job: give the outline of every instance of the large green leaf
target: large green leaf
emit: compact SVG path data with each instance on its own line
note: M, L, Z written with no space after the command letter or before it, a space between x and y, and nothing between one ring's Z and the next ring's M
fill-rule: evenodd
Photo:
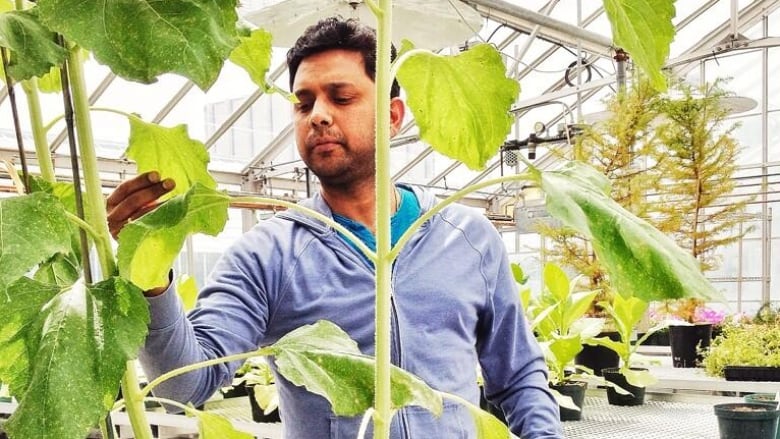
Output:
M236 430L228 419L218 415L201 411L192 411L198 419L198 427L200 439L254 439L253 435L240 431Z
M548 262L543 269L543 273L544 285L556 300L561 301L567 300L570 294L570 282L565 272L557 265Z
M43 193L36 193L25 196L0 199L0 295L10 283L24 275L38 264L48 260L57 253L68 253L71 249L71 227L62 204L53 196Z
M8 65L8 73L14 79L19 81L46 74L52 67L61 65L67 54L66 50L56 43L52 32L39 22L37 8L29 10L21 11L11 11L0 14L0 45L11 50L11 54Z
M445 57L425 51L415 52L400 65L397 76L399 82L407 94L407 103L414 116L420 132L420 137L428 143L437 151L462 162L472 169L482 169L489 158L495 155L510 129L512 121L508 110L519 94L519 83L506 77L506 70L498 51L489 44L480 44L456 56Z
M650 79L654 87L659 90L665 90L667 86L665 78L661 70L668 57L671 43L674 38L675 30L672 20L676 14L674 0L604 0L604 7L611 24L613 37L615 44L629 53L634 62Z
M27 278L22 278L9 287L5 294L0 295L0 381L8 383L12 394L21 395L26 391L31 374L30 349L26 342L28 334L36 332L35 327L38 316L43 306L59 292L60 288L55 285L47 285L39 284Z
M266 91L270 89L266 79L266 75L270 67L272 47L271 45L272 35L268 32L262 29L257 29L252 31L248 37L240 37L240 43L233 51L230 55L229 60L246 70L253 82Z
M460 403L465 405L471 415L476 427L477 439L508 439L513 437L507 426L492 414L483 410L477 406L459 399Z
M592 241L597 257L604 265L616 290L624 295L634 295L647 301L689 297L697 297L710 301L725 301L721 293L715 289L703 275L697 261L668 237L643 220L635 216L619 205L607 195L609 185L604 176L591 167L579 162L569 162L560 170L538 173L535 177L546 194L547 208L551 214Z
M175 189L169 193L168 197L186 193L195 183L199 183L208 188L212 189L216 188L216 183L207 170L207 164L211 160L203 142L189 138L186 125L179 125L173 128L163 127L156 124L146 122L136 117L129 117L130 131L129 145L126 152L128 157L136 161L139 173L151 171L158 171L162 179L171 178L177 183Z
M57 254L39 266L34 275L35 279L41 282L48 283L65 287L74 283L81 275L81 263L80 258L81 252L79 230L74 227L71 236L71 252L67 254ZM76 202L75 189L72 183L50 182L34 175L30 180L30 192L44 192L54 196L60 201L68 212L76 215Z
M121 278L112 278L87 288L81 281L68 289L58 292L41 307L41 302L52 293L52 287L27 279L22 279L9 288L10 301L2 306L2 313L11 316L18 313L25 316L15 320L10 341L23 344L29 367L27 383L17 388L20 405L4 427L12 438L80 439L103 418L114 402L127 361L134 358L145 337L149 318L148 305L140 290Z
M51 29L63 34L69 40L93 52L97 61L110 67L112 71L127 79L147 83L154 82L159 75L165 73L177 73L190 79L204 90L209 88L217 78L224 61L238 43L236 32L236 0L198 0L164 1L140 0L135 1L111 0L96 2L77 0L38 0L41 18Z
M81 275L81 265L75 253L68 254L57 254L49 260L40 265L32 277L37 281L54 285L61 287L67 287L77 281Z
M126 225L119 234L118 261L120 275L145 290L168 284L168 270L180 251L186 237L194 233L205 233L213 236L222 231L227 220L227 210L230 198L225 194L196 183L185 196L179 196L169 200L156 209L137 220Z
M73 284L81 275L81 248L79 230L74 227L71 236L71 252L67 254L57 254L39 266L34 275L35 279L41 282L54 284L63 287ZM30 180L30 192L44 192L54 196L61 202L67 211L75 215L77 214L75 189L72 183L50 182L34 175Z
M303 326L289 333L264 351L275 356L275 362L281 374L294 384L305 387L311 392L321 395L330 401L335 414L343 416L354 416L363 413L374 405L374 379L375 359L361 354L356 344L346 333L333 323L326 321L320 321L312 325ZM393 409L399 409L407 405L417 405L426 408L438 416L442 410L442 403L440 394L432 389L420 379L396 366L391 369L391 400Z

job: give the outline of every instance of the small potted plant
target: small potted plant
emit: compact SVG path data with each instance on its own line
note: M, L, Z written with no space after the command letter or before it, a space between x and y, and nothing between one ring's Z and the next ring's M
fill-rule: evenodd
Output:
M594 338L591 342L608 347L618 354L621 366L602 370L603 378L616 385L606 388L609 404L627 406L644 404L645 387L657 381L642 364L646 363L636 351L641 344L654 333L663 328L664 324L658 325L651 328L635 342L631 340L634 328L644 316L648 306L647 302L636 297L626 297L616 294L611 303L602 303L603 308L608 312L615 324L616 329L620 336L620 340L616 341L605 337ZM621 389L630 393L622 392Z
M567 366L572 364L576 355L582 350L583 344L598 335L603 325L603 319L583 318L598 291L574 291L577 282L570 282L565 272L555 264L547 263L543 271L543 284L541 292L536 298L524 297L525 306L531 326L542 348L549 371L549 384L560 406L560 417L564 421L581 419L581 411L587 386L587 381L597 379L589 369L577 365L572 369ZM516 276L519 271L519 267L514 270Z
M278 405L279 401L273 373L265 357L251 357L242 366L236 374L236 378L232 382L233 387L245 386L251 407L253 420L257 422L280 422L280 418L278 410Z

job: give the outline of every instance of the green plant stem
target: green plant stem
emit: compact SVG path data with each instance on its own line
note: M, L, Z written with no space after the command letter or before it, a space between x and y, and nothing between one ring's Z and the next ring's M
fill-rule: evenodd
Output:
M180 375L202 368L224 363L243 360L253 357L271 355L271 350L263 348L257 350L203 361L178 368L161 375L149 383L142 389L140 393L142 397L147 395L158 385L163 382L176 376Z
M95 240L98 236L98 232L91 225L74 214L69 212L65 212L67 219L86 231Z
M345 236L372 262L376 263L376 253L369 248L358 238L353 233L330 218L318 212L298 204L275 199L259 197L245 196L231 197L231 206L234 207L252 208L252 205L262 206L271 205L275 205L302 212L309 216L319 220L332 227Z
M69 77L72 95L79 150L84 175L85 193L85 205L87 220L94 228L98 236L94 241L104 278L110 277L116 273L116 266L111 246L104 201L102 193L102 185L98 171L99 167L95 150L86 83L84 76L83 65L78 55L78 47L74 47L69 50L68 61Z
M391 351L390 347L391 337L392 264L393 260L391 254L390 191L392 184L390 169L390 94L392 78L390 74L391 58L392 4L391 0L379 0L376 8L371 8L377 18L376 111L376 174L375 178L376 204L376 257L375 350L376 362L375 389L374 438L387 439L390 435L390 425L393 413L391 403Z
M127 119L134 118L138 120L142 119L131 113L115 109L103 107L92 107L88 109L91 111L113 113L129 118ZM54 125L65 117L65 116L61 114L48 122L43 128L44 132L48 132Z
M146 417L145 407L143 401L144 396L140 391L140 384L136 370L134 361L126 361L126 371L122 378L121 383L122 393L125 400L125 404L132 429L136 439L152 439L153 436L150 425Z
M173 406L180 408L188 415L198 411L187 405L174 400L166 399L168 398L153 397L149 397L148 400L151 401Z
M96 153L89 111L89 103L82 61L78 55L79 47L75 46L68 51L68 70L79 149L85 184L85 211L87 221L94 230L93 239L102 271L103 278L107 278L116 274L116 265L110 243L110 239ZM133 361L128 361L125 373L121 383L123 394L127 401L127 410L134 434L137 439L152 439L151 427L147 421L135 365Z
M28 105L28 110L35 148L41 177L52 184L56 179L46 136L46 131L43 125L41 107L36 77L22 82L22 88L25 93Z

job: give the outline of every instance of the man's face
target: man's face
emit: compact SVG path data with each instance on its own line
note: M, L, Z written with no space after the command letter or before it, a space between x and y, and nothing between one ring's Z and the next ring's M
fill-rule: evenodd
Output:
M325 185L344 185L353 183L374 175L375 127L375 84L365 72L363 60L358 52L343 50L330 50L305 58L300 64L293 85L293 92L300 102L294 106L295 135L299 153L304 162Z

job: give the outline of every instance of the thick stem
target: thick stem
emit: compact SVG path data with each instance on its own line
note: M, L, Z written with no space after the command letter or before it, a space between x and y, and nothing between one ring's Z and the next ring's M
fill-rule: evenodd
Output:
M83 170L85 186L86 216L96 235L94 241L104 279L116 274L116 265L111 247L101 183L90 118L88 97L82 62L78 55L78 47L72 47L68 55L68 71L79 150ZM147 421L144 406L134 362L128 360L126 371L121 383L123 394L127 402L128 414L136 439L153 439L151 427Z
M392 417L390 375L391 367L391 353L390 344L391 338L392 258L390 254L391 236L391 227L390 220L391 212L389 195L392 182L390 171L390 93L392 78L390 74L391 60L391 44L392 2L388 0L379 0L377 9L372 9L377 16L378 27L377 32L376 105L376 175L375 180L376 202L376 293L375 352L376 360L375 393L374 438L387 439L390 435L390 424Z
M102 185L98 171L99 170L90 117L90 110L84 74L83 65L78 55L78 47L74 47L69 50L68 60L69 78L72 96L79 151L84 175L85 195L85 205L87 220L95 229L100 238L94 240L104 278L112 276L116 273L116 266L110 242L110 234L108 228L104 201L102 191Z
M126 366L126 370L121 382L122 393L124 398L129 420L136 439L152 439L153 436L150 425L146 418L145 407L143 400L144 396L140 390L140 385L135 367L134 361L127 361Z
M41 107L36 77L22 82L22 87L27 98L28 108L34 143L41 176L45 180L52 183L56 180L54 169L46 136L46 131L43 124Z

